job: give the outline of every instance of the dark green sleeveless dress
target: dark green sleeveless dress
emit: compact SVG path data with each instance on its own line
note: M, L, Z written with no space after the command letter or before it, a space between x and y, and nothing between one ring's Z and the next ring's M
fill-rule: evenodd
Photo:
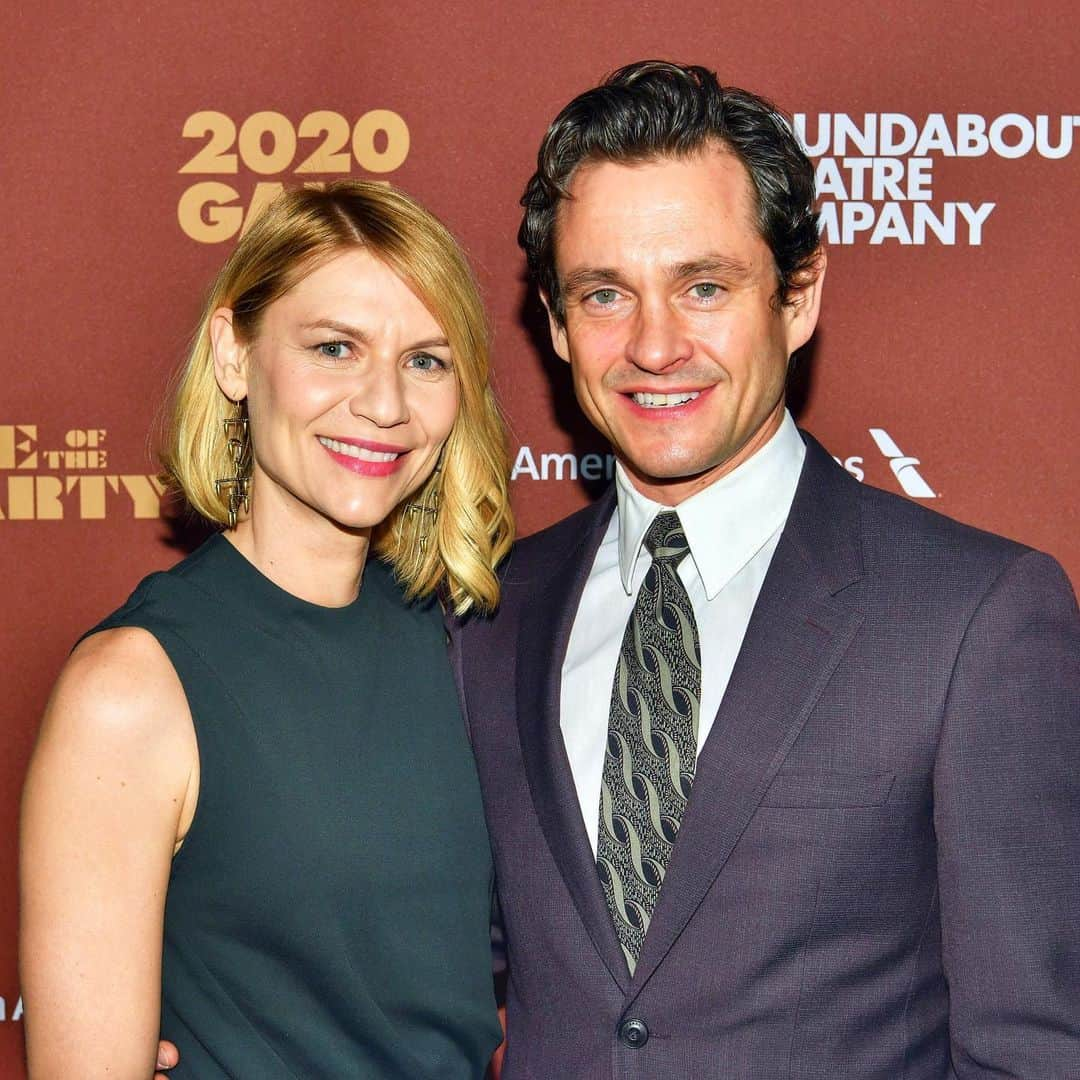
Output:
M164 924L162 1035L181 1049L175 1078L354 1078L400 1080L479 1078L501 1036L492 987L489 928L492 869L477 780L446 653L443 624L437 604L407 605L386 566L369 560L357 601L341 609L308 604L277 587L219 535L171 570L146 577L125 606L95 629L138 626L153 633L174 665L187 695L199 745L201 781L194 823L172 866Z

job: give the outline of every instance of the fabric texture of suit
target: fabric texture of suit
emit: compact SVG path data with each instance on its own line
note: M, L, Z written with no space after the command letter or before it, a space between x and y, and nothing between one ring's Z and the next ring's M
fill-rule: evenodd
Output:
M1053 559L854 481L808 436L808 451L795 501L758 600L713 730L700 752L693 791L635 974L630 977L607 910L558 725L560 671L578 600L615 502L613 494L517 546L505 569L499 615L458 627L452 648L483 788L509 962L507 1055L502 1079L735 1080L927 1080L950 1077L1080 1077L1080 622L1069 583Z

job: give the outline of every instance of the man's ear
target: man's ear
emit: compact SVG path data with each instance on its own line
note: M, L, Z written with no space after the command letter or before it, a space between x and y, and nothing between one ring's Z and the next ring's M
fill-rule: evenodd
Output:
M786 325L787 347L789 356L807 343L815 330L818 320L823 285L827 264L826 250L821 246L815 252L812 260L791 288L788 303L781 309Z
M209 328L216 380L223 393L232 400L239 402L248 395L248 350L237 338L233 322L233 311L228 308L219 308L212 314Z
M546 291L540 290L540 297L548 317L550 334L554 351L564 362L569 362L569 354L565 322L560 320L555 313Z

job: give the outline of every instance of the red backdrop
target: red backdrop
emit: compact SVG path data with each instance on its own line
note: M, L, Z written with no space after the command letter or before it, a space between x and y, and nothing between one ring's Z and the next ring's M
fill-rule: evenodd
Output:
M251 208L281 184L350 175L391 179L419 197L461 237L473 257L496 329L496 384L511 424L521 530L531 532L584 503L586 480L602 472L602 448L576 415L565 370L542 343L543 324L527 296L515 237L519 197L547 123L568 99L626 61L657 56L710 65L727 81L765 93L794 113L817 160L831 258L821 327L795 390L799 417L853 473L959 518L1051 551L1080 580L1075 438L1077 305L1079 113L1075 5L1053 0L1038 15L1005 3L955 6L916 0L889 9L825 1L809 8L767 0L746 7L488 3L347 2L147 5L121 0L105 7L41 1L5 15L2 183L0 187L7 283L1 297L5 343L0 355L0 580L3 584L0 788L0 1076L22 1076L21 1016L15 952L17 804L22 775L49 686L77 634L119 603L142 575L181 557L161 519L146 438L209 281Z

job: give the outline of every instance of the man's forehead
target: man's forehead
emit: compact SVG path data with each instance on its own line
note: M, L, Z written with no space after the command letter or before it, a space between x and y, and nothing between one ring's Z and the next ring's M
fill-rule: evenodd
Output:
M619 159L592 157L581 162L570 175L566 183L571 200L584 190L598 185L636 177L643 179L656 174L666 174L666 183L676 185L683 178L697 174L729 175L733 181L741 181L741 186L748 197L753 198L754 191L749 172L736 153L722 142L712 141L684 153L661 154Z
M638 257L675 263L725 249L732 242L757 246L757 200L749 173L736 155L718 146L688 156L653 158L634 162L591 161L580 166L571 179L568 198L559 202L554 233L556 256L561 272L566 272L565 259L599 258L605 252L633 249Z

